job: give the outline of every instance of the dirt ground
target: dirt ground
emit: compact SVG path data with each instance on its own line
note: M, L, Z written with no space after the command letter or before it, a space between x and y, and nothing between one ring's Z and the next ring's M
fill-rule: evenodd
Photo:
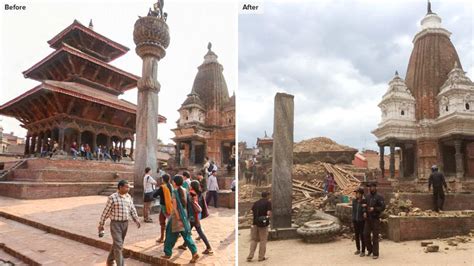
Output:
M330 243L320 244L308 244L300 240L285 240L268 242L266 255L269 259L263 262L257 262L258 247L252 262L248 263L246 260L249 250L250 242L250 229L239 230L238 265L289 265L293 266L300 265L474 265L474 241L460 244L456 247L449 246L444 241L435 239L434 243L440 245L440 251L436 253L425 253L420 241L409 241L397 243L389 240L382 240L380 243L380 255L376 261L370 257L361 257L354 255L355 247L355 242L348 239L341 239ZM444 250L447 246L450 250Z

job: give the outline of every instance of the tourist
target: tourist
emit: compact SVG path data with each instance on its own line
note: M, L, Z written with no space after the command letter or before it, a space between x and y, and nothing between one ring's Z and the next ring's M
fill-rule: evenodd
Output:
M106 162L108 158L109 159L112 160L111 156L109 152L109 150L106 145L105 147L104 145L103 150L104 159Z
M41 152L40 157L46 157L49 151L49 144L47 143L43 145L42 144L42 148Z
M53 146L52 150L49 155L50 155L50 158L52 158L52 156L56 154L59 150L59 145L55 140Z
M431 190L431 186L433 186L433 201L434 211L438 212L443 210L443 208L445 197L443 186L447 191L447 186L444 175L440 172L438 171L438 167L434 164L431 169L432 171L431 176L430 174L429 178L428 187L430 192Z
M369 183L370 193L366 197L366 199L363 204L364 210L363 216L365 220L364 229L364 234L365 242L369 256L373 253L373 259L377 259L379 255L379 243L380 221L380 214L384 211L385 207L384 199L381 195L377 194L376 183L374 182Z
M159 219L161 230L161 236L156 242L160 243L164 243L164 237L166 229L166 220L170 217L172 207L171 194L173 190L170 181L170 177L168 174L164 174L161 178L162 178L162 183L159 189L156 190L153 196L155 198L160 197L160 210Z
M183 171L183 175L184 179L183 188L185 188L189 191L190 190L191 178L190 173L187 171Z
M253 217L253 221L251 229L251 239L250 252L247 258L248 262L252 261L255 251L259 242L259 250L258 261L263 261L269 258L265 257L266 250L266 246L268 235L268 227L270 219L272 207L271 203L268 199L269 193L265 191L261 193L262 198L254 203L252 207Z
M210 166L210 162L209 157L206 156L205 158L205 162L202 169L204 172L205 177L206 179L209 175L208 174L208 170Z
M74 160L78 159L77 158L78 150L77 143L74 141L71 146L70 149L72 155Z
M151 223L153 222L151 218L149 217L152 203L153 203L154 199L153 197L154 193L154 186L158 184L157 183L151 175L151 168L146 166L145 170L145 174L143 179L144 195L144 207L143 211L144 221L146 223Z
M334 193L335 191L335 184L336 186L335 181L334 175L333 173L329 173L327 189L328 194L329 193Z
M82 158L83 159L84 159L86 155L85 154L85 146L83 143L80 147L80 155Z
M190 263L195 263L199 257L197 252L197 248L191 237L191 231L190 224L188 219L186 210L187 202L187 190L182 187L183 181L183 177L177 174L173 179L173 183L174 189L172 195L172 204L173 208L166 228L166 237L164 245L164 253L166 254L161 257L165 259L170 259L172 254L172 250L176 242L179 235L181 235L189 248L192 254L192 258Z
M117 155L116 155L114 147L111 147L109 152L114 163L115 161L116 163L117 157Z
M214 207L217 208L217 204L218 192L219 188L217 179L216 174L216 170L212 170L212 171L207 184L207 190L206 203L209 205L211 198L214 200Z
M101 145L100 145L96 148L97 152L96 150L97 157L97 160L103 160L103 149Z
M121 180L118 184L118 191L109 196L105 207L101 216L98 228L99 236L103 235L105 221L110 217L111 220L110 225L110 230L113 243L107 259L107 265L113 265L114 259L117 266L124 266L124 260L122 252L124 241L128 227L128 221L132 218L139 229L141 225L138 218L137 212L133 204L132 197L128 194L129 190L129 185L127 180Z
M235 192L236 190L236 182L235 177L234 177L231 184L231 191Z
M91 147L90 148L89 144L86 143L85 146L86 159L89 160L93 160L92 156Z
M190 196L190 201L188 204L188 216L190 221L191 229L195 227L200 239L202 239L206 245L206 249L202 254L208 255L212 255L213 251L206 236L203 231L200 223L202 212L203 209L200 204L200 199L202 198L202 194L200 190L200 184L196 179L191 182L189 194ZM179 248L184 250L188 249L185 241Z
M330 176L328 171L326 171L326 176L324 180L324 182L323 189L326 194L328 193L328 187Z
M365 222L363 216L363 208L362 206L364 198L364 188L360 187L354 191L356 194L356 198L353 199L352 204L352 220L354 228L356 246L357 250L354 254L356 255L360 255L361 257L365 256L365 243L363 234L364 228L364 224Z

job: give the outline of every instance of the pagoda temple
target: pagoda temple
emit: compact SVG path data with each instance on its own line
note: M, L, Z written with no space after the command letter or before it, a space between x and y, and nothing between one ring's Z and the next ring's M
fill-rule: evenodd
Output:
M86 143L93 149L98 145L124 147L127 140L132 141L131 153L133 153L136 113L137 106L127 101L118 98L123 92L136 87L139 77L110 65L111 61L127 53L128 48L105 37L93 30L92 20L87 28L76 20L72 24L47 42L55 51L23 73L25 77L41 82L41 84L0 106L0 114L18 119L27 131L25 150L25 155L36 154L47 141L57 141L61 150L68 152L73 141L79 144ZM165 118L159 115L157 122L166 122Z
M441 18L431 10L431 5L429 2L427 13L421 21L421 29L415 36L413 40L414 45L408 65L405 80L396 73L394 78L390 81L388 90L379 105L382 112L382 121L373 132L380 148L380 155L383 159L385 146L390 146L390 178L395 179L395 149L399 147L401 155L399 163L399 180L413 180L423 182L429 177L432 165L437 165L442 172L452 181L467 184L474 180L474 83L466 76L455 48L450 39L451 32L442 27ZM383 174L385 160L381 159L379 164Z
M223 67L217 60L218 56L211 50L212 46L209 42L207 54L204 57L204 62L198 67L198 71L191 91L179 109L180 117L177 123L177 128L173 129L175 136L173 139L177 145L176 159L181 166L196 165L202 164L206 155L218 165L224 165L230 163L231 159L235 154L235 95L229 97L228 89L223 74Z

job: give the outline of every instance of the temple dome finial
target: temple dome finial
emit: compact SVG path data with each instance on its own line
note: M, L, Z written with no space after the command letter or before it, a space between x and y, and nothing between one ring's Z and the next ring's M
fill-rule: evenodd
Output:
M428 0L427 3L427 14L433 14L431 7L431 2Z
M212 47L212 43L210 42L209 42L207 47L209 51L210 51Z
M399 74L397 70L395 72L395 76L399 76Z
M89 29L93 30L94 26L93 25L92 19L90 19L89 26L88 25Z

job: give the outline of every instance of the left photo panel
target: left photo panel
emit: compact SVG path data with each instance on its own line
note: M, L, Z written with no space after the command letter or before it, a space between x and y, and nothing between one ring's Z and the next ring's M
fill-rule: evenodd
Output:
M176 265L192 263L203 265L236 265L236 198L235 194L236 130L236 105L238 57L238 1L134 1L45 1L2 2L0 33L0 222L0 264L17 265Z

